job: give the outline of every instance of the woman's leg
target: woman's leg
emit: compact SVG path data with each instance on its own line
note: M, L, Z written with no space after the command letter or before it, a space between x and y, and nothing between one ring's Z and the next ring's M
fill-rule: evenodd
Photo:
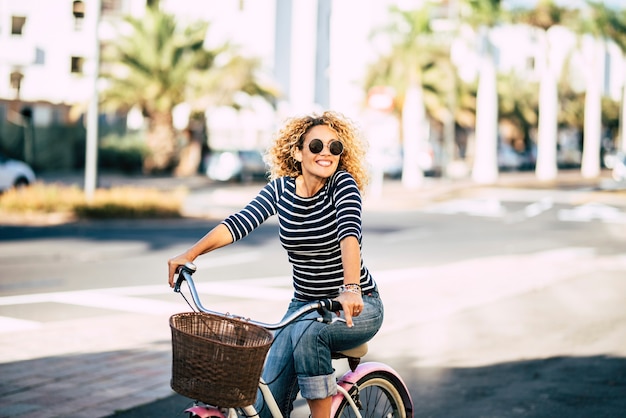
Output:
M371 296L364 296L364 308L362 313L354 319L355 327L349 328L342 321L331 324L320 323L315 320L319 315L313 312L277 333L269 353L263 373L263 378L272 392L284 416L289 416L299 389L308 403L314 418L320 416L324 417L329 414L332 395L336 394L336 382L330 353L355 347L368 341L376 334L382 323L383 317L383 308L380 300L375 293ZM272 417L259 394L255 407L262 418ZM286 315L288 315L303 304L302 302L292 302Z
M362 313L354 319L355 327L349 328L342 322L336 322L332 324L325 324L317 322L302 322L295 324L291 332L294 345L294 368L297 375L302 397L309 401L309 405L317 411L319 406L321 411L330 406L329 397L336 393L336 382L332 365L331 352L353 348L370 340L379 331L383 318L383 306L376 293L371 296L364 296L364 308ZM321 416L327 416L323 412Z
M283 416L288 417L293 407L293 403L299 391L298 384L294 367L293 354L293 347L290 329L293 325L290 325L276 332L264 366L262 378L269 388L279 407ZM254 408L258 411L261 418L271 418L271 414L259 390ZM302 302L292 302L290 305L285 317L289 315L301 306Z
M307 400L308 405L311 412L311 418L330 418L330 414L332 403L332 397L330 396L323 399L319 399Z

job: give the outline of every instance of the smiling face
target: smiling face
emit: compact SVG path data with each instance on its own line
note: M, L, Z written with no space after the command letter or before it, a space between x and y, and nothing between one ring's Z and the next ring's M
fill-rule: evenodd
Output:
M302 171L302 175L306 177L311 176L321 179L329 178L337 169L341 155L333 155L328 148L331 142L339 139L336 132L326 125L316 125L311 128L304 137L302 149L297 148L295 154L295 159L301 163ZM310 142L318 138L324 145L320 153L314 154L309 148Z

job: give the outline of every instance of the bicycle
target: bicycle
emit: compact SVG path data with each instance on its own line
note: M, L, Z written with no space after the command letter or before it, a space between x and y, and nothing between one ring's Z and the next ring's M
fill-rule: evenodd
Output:
M173 315L170 319L173 349L172 389L182 395L194 399L194 405L184 411L191 417L218 418L257 417L258 413L253 405L259 389L273 417L279 418L283 417L271 392L261 377L263 362L272 340L271 330L278 330L297 320L306 313L317 310L321 316L316 320L327 323L344 320L332 314L342 309L340 303L330 299L311 302L278 323L269 324L230 314L211 311L202 305L192 277L197 268L190 262L180 268L174 291L181 294L193 311L194 309L181 291L182 282L186 281L197 312ZM331 416L335 418L346 417L369 418L413 418L413 403L407 387L398 373L388 365L378 362L360 362L367 351L367 344L353 349L333 354L333 359L347 359L350 370L337 379L337 394L332 397ZM245 365L232 376L221 377L214 374L224 374L223 370L206 372L201 369L210 361L212 366L220 365L218 361L228 356L237 358L232 367L252 358L256 365ZM214 331L201 330L208 320L224 323L216 328L219 332L234 333L227 338L227 344L238 345L240 350L256 350L246 352L218 353L212 350L224 350L223 341L214 342ZM196 337L201 345L194 347L195 354L189 356L193 362L205 362L177 366L189 347L179 347L177 340L184 337L188 339ZM181 330L177 320L192 317L197 320L192 329ZM254 340L244 341L245 335L250 333L255 334ZM207 346L207 354L203 357L201 350ZM210 386L213 393L208 393L204 386ZM229 394L214 393L229 389ZM233 390L237 396L231 397Z

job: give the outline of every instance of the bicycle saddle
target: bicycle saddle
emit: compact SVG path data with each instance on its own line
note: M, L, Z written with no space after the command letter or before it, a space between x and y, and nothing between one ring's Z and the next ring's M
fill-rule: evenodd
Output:
M345 350L332 353L334 358L359 358L363 357L367 354L368 348L367 342L361 345L347 350Z
M361 357L364 357L368 350L367 342L362 345L346 350L335 352L331 355L333 359L339 359L346 358L348 361L350 369L354 371L360 362Z

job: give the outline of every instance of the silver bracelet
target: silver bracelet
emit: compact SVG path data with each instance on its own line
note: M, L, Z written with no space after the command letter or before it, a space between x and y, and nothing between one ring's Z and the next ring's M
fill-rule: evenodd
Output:
M361 295L361 287L359 284L353 283L348 283L350 284L345 284L340 286L339 289L339 294L342 294L347 292L356 294Z

